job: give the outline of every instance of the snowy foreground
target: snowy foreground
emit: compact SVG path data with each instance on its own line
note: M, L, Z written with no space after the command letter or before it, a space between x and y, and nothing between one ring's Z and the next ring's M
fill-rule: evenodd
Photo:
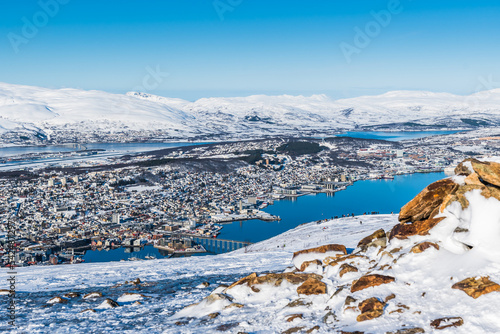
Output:
M126 262L94 263L57 266L40 266L20 268L17 278L18 305L17 316L18 332L41 333L54 333L95 332L105 331L131 333L147 331L151 333L194 333L217 327L220 323L202 325L206 329L200 330L200 324L195 324L191 327L179 328L170 317L184 307L205 297L220 284L229 284L253 272L261 273L283 271L290 265L293 252L306 247L312 247L327 243L343 243L350 248L354 248L359 238L379 228L388 229L397 223L397 215L379 215L331 220L326 222L305 224L276 237L249 247L246 254L244 249L229 254L184 258ZM95 299L71 298L65 304L47 304L51 298L70 292L79 292L82 296L94 291L103 293L103 297ZM111 286L136 279L155 285L141 287L137 292L134 285L126 285L114 288ZM264 332L274 332L265 321L248 327L242 327L240 331L255 331L260 328ZM120 307L112 309L98 308L106 297L118 301ZM123 293L138 292L151 298L137 297L130 301L120 301L128 299ZM5 308L0 308L2 319L0 330L10 329L5 320ZM78 313L89 308L96 308L96 313L90 312ZM5 280L1 280L0 290L6 288ZM211 285L206 288L199 285L208 281ZM133 304L138 298L143 305Z

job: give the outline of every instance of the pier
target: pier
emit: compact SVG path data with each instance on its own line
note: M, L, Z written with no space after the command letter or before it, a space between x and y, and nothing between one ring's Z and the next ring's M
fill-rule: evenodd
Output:
M218 254L230 252L247 246L253 244L250 242L238 241L205 237L189 235L183 235L183 237L188 237L192 239L195 244L202 245L208 252Z

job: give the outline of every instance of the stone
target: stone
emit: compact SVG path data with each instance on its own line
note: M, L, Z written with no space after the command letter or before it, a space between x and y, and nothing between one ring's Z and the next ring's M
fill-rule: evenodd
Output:
M474 170L482 181L486 182L495 186L500 187L500 163L492 162L482 162L474 159L471 163Z
M232 322L234 323L230 323L222 324L216 327L216 329L217 331L226 332L238 326L239 324L239 322Z
M384 300L386 303L391 300L397 297L396 296L395 294L390 294L392 295L387 296Z
M307 261L303 262L298 270L302 272L306 270L309 265L313 264L317 265L322 266L322 262L320 260L314 259L316 260Z
M412 247L411 252L414 253L421 253L428 249L432 247L438 250L440 249L439 245L436 244L431 242L422 242Z
M301 284L305 282L310 278L317 280L322 280L322 276L316 274L310 273L272 273L260 276L254 273L232 284L224 290L224 292L235 287L239 285L248 285L251 289L254 285L263 284L268 284L278 286L285 280L292 284L296 285Z
M465 185L477 185L481 186L484 185L480 180L478 175L479 174L473 173L466 177L464 181Z
M104 295L100 292L91 292L86 294L82 297L85 299L89 299L102 297Z
M376 274L369 274L371 275L367 275L363 276L357 280L354 281L351 287L351 291L352 293L358 291L371 287L378 286L378 285L387 284L395 281L394 277Z
M211 313L207 315L208 318L213 319L217 318L220 314L219 312L213 312L215 313Z
M421 328L417 327L413 328L406 328L400 329L392 332L388 332L385 334L414 334L425 333L425 330Z
M339 264L340 263L350 260L357 259L368 259L368 257L363 255L354 254L350 254L345 256L333 259L329 258L327 258L322 262L326 265L333 266L333 267ZM352 260L351 263L353 262Z
M139 285L141 282L142 281L138 278L136 278L136 279L130 282L130 284L137 285Z
M71 292L64 294L64 297L69 298L75 298L80 297L81 294L77 292Z
M475 299L483 295L496 291L500 291L500 285L490 280L489 277L483 277L477 278L471 277L454 284L452 287L454 289L458 289L464 291L466 294Z
M105 307L106 305L112 308L115 308L119 306L119 304L115 301L109 298L106 298L106 299L101 305Z
M463 176L467 176L471 174L473 171L469 170L471 169L465 165L466 162L479 161L473 158L468 158L458 164L454 171L455 175Z
M47 301L48 304L54 304L63 303L67 303L67 300L61 297L57 296L55 297L54 297Z
M211 294L205 298L204 298L206 301L208 306L209 305L220 300L225 300L231 302L233 301L233 298L227 295L219 293L213 293Z
M296 333L303 330L306 327L295 327L291 328L282 332L282 334L289 334Z
M344 306L350 306L351 304L356 302L357 300L351 296L347 296L345 300Z
M315 331L319 330L320 328L320 326L318 325L315 326L309 329L304 333L308 334L313 333Z
M361 312L361 314L357 316L357 321L360 322L374 319L380 317L383 313L384 308L386 304L377 298L373 297L363 301L359 304L359 308Z
M328 244L330 245L325 245L318 247L308 249L295 252L294 253L292 259L298 256L303 254L316 253L323 253L323 254L327 252L338 252L344 254L342 255L346 255L347 253L346 247L344 245L334 244Z
M413 199L401 208L399 216L399 221L403 223L412 221L412 222L425 220L429 218L434 218L430 215L436 208L440 207L447 195L452 194L458 189L459 185L450 179L445 179L433 183L428 186Z
M406 223L402 223L395 225L391 231L390 236L390 241L394 238L401 239L406 239L410 236L418 235L423 236L428 235L430 230L434 227L446 217L441 217L439 218L432 218L407 224Z
M326 294L326 284L318 279L311 277L310 277L301 285L297 288L297 292L298 294L311 295Z
M211 284L208 282L204 282L202 283L197 287L201 288L205 288L209 286Z
M243 304L237 303L231 303L231 304L225 307L224 309L233 308L233 307L238 308L243 308L244 306Z
M464 324L462 317L444 317L446 318L441 318L433 320L430 324L434 329L438 329L439 330L452 327L458 327Z
M347 273L350 272L358 272L358 269L355 267L346 263L345 263L341 265L339 275L341 277Z
M357 247L363 250L365 250L369 248L370 247L385 247L387 243L387 239L385 231L383 229L379 229L370 235L364 238L358 243Z
M291 314L293 315L289 315L286 320L288 322L292 322L293 320L298 318L299 319L303 319L303 314Z
M310 302L305 303L303 299L297 299L287 304L287 307L292 307L305 306L309 306L313 304Z
M94 309L88 308L86 309L85 309L79 312L80 313L85 313L87 312L96 313L96 310Z

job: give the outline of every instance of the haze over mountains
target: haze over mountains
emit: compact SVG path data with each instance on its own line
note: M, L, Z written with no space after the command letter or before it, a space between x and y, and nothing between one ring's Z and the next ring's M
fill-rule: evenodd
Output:
M0 83L0 133L5 143L5 134L22 134L50 140L56 133L109 133L141 131L144 136L175 139L231 138L285 135L299 135L330 134L336 131L368 128L373 129L423 129L453 127L467 128L500 124L500 89L481 92L467 96L419 91L393 91L380 95L334 100L324 95L313 95L309 97L284 95L278 96L255 95L246 97L224 98L203 98L193 102L180 99L163 97L142 93L113 94L100 91L89 91L73 89L51 89Z

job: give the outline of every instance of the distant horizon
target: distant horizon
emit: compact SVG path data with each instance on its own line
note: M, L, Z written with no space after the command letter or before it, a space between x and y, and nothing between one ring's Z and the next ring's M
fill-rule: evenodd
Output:
M397 91L406 92L425 92L439 94L450 94L458 96L465 97L478 93L495 90L499 88L486 89L463 94L446 91L440 91L412 89L403 89L385 90L381 89L377 92L361 94L357 95L353 93L349 96L334 95L327 91L314 91L304 92L298 91L294 92L286 91L265 92L239 91L227 91L225 95L220 95L216 93L212 95L207 91L173 91L143 92L131 90L127 91L118 90L86 89L75 87L48 87L36 85L22 84L3 82L0 83L8 85L14 85L54 90L67 89L72 89L86 91L99 91L112 94L124 95L135 92L167 98L180 99L187 101L192 102L205 98L244 98L254 96L296 96L311 97L315 95L324 95L333 100L349 99L354 98L358 98L366 96L378 96ZM191 96L199 96L194 98ZM182 97L187 96L188 98Z

